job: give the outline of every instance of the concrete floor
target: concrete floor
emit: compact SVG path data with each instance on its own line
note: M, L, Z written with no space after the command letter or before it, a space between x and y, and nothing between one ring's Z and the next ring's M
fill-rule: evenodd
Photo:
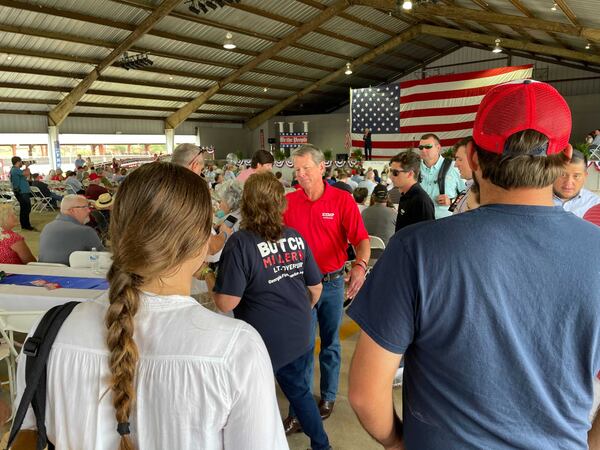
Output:
M338 395L333 414L324 423L331 444L334 450L380 450L381 448L363 429L351 408L348 401L348 372L352 355L355 347L358 335L357 333L342 340L342 363ZM310 447L310 442L308 437L301 432L287 437L291 450L305 450ZM278 401L283 419L287 416L288 403L284 395L278 390ZM401 389L394 389L393 393L397 412L401 415ZM315 386L318 386L319 380L318 362L315 372ZM350 319L346 316L342 327L347 329ZM316 393L318 397L318 387Z

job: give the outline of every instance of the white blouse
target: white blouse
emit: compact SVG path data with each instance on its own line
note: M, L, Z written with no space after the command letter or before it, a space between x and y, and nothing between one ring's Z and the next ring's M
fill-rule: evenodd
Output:
M140 354L136 375L136 399L130 419L132 438L139 450L192 449L272 450L288 449L277 404L272 366L262 339L254 329L244 322L213 313L201 306L192 297L144 294L135 321L134 337ZM63 325L52 348L48 365L46 424L50 441L56 444L56 449L114 450L118 447L119 437L112 400L112 392L107 390L110 376L104 319L108 304L105 297L78 305ZM18 364L18 404L25 385L25 364ZM35 419L30 407L22 429L35 429Z

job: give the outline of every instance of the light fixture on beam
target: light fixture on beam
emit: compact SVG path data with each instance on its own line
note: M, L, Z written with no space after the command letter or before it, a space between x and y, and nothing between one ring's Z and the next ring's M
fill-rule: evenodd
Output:
M412 10L413 6L413 4L411 0L404 0L402 4L402 9L407 10Z
M209 12L209 8L215 10L218 8L222 8L230 4L240 3L241 0L186 0L185 4L187 4L190 11L195 14L199 14L203 13L205 14Z
M130 56L125 52L120 60L116 64L121 67L127 70L134 69L139 69L153 65L153 61L149 58L147 53L141 53L136 55Z
M492 48L492 52L498 54L496 53L500 53L503 51L500 45L501 41L501 39L496 39L495 41L495 45L493 49Z
M352 69L351 64L352 63L348 62L347 61L345 71L345 75L351 75L353 73Z
M553 3L552 7L550 9L553 11L557 11L558 9L557 3Z
M591 44L588 42L585 47L586 50L590 50L591 48Z
M237 48L233 40L233 36L231 32L227 32L226 35L223 45L224 48L230 50Z
M268 92L268 87L265 86L263 89L263 92L266 92L264 93Z

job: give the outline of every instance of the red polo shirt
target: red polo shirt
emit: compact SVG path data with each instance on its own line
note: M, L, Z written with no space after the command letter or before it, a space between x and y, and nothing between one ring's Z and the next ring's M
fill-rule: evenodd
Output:
M284 216L284 223L298 231L307 242L314 255L319 268L323 274L335 271L341 268L347 259L347 250L348 242L355 246L363 240L368 239L368 234L364 226L362 218L352 196L346 191L331 187L328 183L324 183L325 189L323 195L314 202L309 199L302 188L286 195L288 206Z

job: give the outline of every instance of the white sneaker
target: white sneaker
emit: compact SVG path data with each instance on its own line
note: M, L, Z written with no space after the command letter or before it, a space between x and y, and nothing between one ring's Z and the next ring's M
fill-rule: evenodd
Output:
M403 377L404 367L401 367L397 369L393 382L393 388L398 388L402 386L403 381Z

